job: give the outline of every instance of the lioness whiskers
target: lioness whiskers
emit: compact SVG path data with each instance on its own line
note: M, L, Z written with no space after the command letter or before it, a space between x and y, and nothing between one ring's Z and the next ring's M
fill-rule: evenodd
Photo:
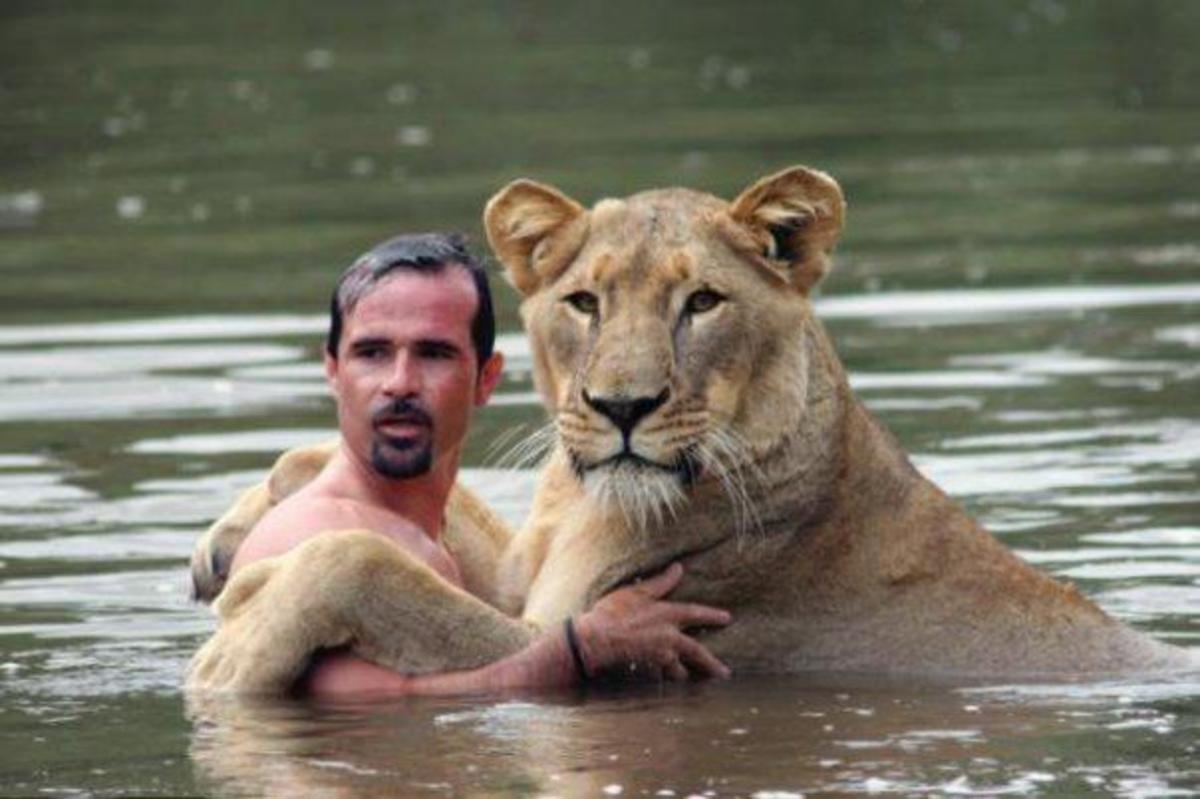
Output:
M762 523L747 483L748 478L754 480L760 488L764 482L762 472L749 456L749 445L735 432L723 427L713 427L708 430L706 438L695 446L697 456L706 471L714 475L721 483L735 512L735 534L743 539L748 535L762 532Z
M504 449L494 461L497 468L518 470L531 468L541 463L552 449L557 440L557 432L553 422L547 422L525 437ZM501 446L505 446L512 437L524 431L525 426L514 428L516 432L506 438Z
M676 517L678 508L687 499L676 475L664 471L660 473L652 468L623 465L621 467L588 473L584 480L584 486L590 499L599 508L617 508L627 527L635 531L642 531L649 528L651 521L655 527L660 527L666 522Z

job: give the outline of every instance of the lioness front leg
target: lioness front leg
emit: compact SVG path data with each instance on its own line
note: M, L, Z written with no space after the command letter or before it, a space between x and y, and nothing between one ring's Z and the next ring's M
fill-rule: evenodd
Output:
M190 562L193 599L204 602L212 602L224 588L235 553L254 526L271 508L316 477L337 449L338 439L316 445L293 448L279 456L266 478L243 493L229 510L214 522L195 544Z
M619 518L604 519L589 515L584 508L556 530L536 560L537 567L526 594L521 616L528 622L545 629L592 606L602 595L627 582L660 570L689 553L716 545L730 536L721 524L698 521L690 528L686 551L682 551L678 542L670 538L650 538L631 528ZM522 551L533 550L540 545L537 528L530 528L534 535L522 532L505 556L504 567L507 571L520 568ZM515 580L511 574L505 574L507 583ZM596 535L596 529L605 530L603 535Z
M471 669L507 656L529 644L534 630L452 585L379 534L363 530L322 533L283 556L252 563L233 577L214 606L221 620L218 630L194 657L187 678L188 689L281 695L291 689L318 650L346 646L360 656L399 673L416 674Z

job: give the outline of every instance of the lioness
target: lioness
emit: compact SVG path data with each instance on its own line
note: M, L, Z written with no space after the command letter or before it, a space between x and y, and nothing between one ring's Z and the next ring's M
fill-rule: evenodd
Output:
M755 182L731 203L685 188L651 191L585 208L555 189L524 179L510 184L488 202L484 219L488 240L522 298L521 314L531 340L537 387L554 422L558 440L542 470L529 523L508 545L492 572L503 535L480 504L461 492L451 519L450 545L476 565L471 589L522 620L505 616L471 596L443 587L373 535L315 541L279 560L237 575L218 604L223 626L193 663L192 684L277 691L292 680L314 648L350 644L363 655L400 670L453 669L503 657L546 627L582 610L615 586L681 558L688 572L673 598L729 608L735 623L705 639L714 653L737 671L858 670L976 676L1120 672L1192 665L1190 653L1151 640L1115 621L1075 590L1022 563L915 469L893 438L857 399L807 296L829 268L828 255L842 231L846 205L837 182L823 172L796 166ZM195 561L200 586L218 587L214 573L273 494L260 486L202 543ZM300 452L282 460L270 480L276 495L320 465L320 452ZM310 598L293 613L279 610L301 594Z

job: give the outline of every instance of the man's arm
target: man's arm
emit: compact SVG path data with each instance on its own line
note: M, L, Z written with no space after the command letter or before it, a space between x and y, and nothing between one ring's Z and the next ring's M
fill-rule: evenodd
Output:
M321 654L299 684L300 692L320 697L374 694L403 695L439 695L499 692L512 689L562 687L596 675L637 664L646 677L679 680L708 677L727 678L730 671L703 646L681 630L701 626L724 626L731 619L727 612L704 606L663 601L663 597L676 587L684 571L678 563L638 585L621 588L605 597L575 623L585 674L579 673L564 629L541 635L521 651L478 669L413 676L402 675L343 651Z
M490 692L532 687L558 687L579 679L561 630L552 630L512 654L484 658L493 662L473 669L456 669L453 664L465 662L451 656L452 643L446 640L442 653L449 668L432 668L433 673L413 674L396 664L413 663L417 642L402 622L411 605L402 598L396 610L383 615L393 627L360 637L351 649L315 654L300 688L315 695L356 693L443 694ZM634 663L673 680L728 676L728 670L701 645L680 631L685 628L728 624L728 614L708 607L661 601L680 581L683 568L676 564L651 580L611 593L578 619L577 630L580 646L597 673ZM232 571L250 562L289 551L313 536L315 528L353 521L336 503L304 501L300 495L268 512L239 551ZM425 634L443 635L438 620L454 629L449 637L457 644L479 640L486 635L472 629L471 621L480 622L492 633L497 626L454 599L459 587L447 583L439 591L440 575L422 574L420 580L411 575L399 585L400 590L445 601L454 612L424 613L412 617ZM393 541L385 542L412 556Z
M499 661L477 669L411 676L392 671L356 656L351 651L339 650L319 654L310 669L297 684L297 691L302 694L323 698L382 694L392 696L417 695L447 695L502 692L508 690L535 687L558 687L571 684L577 679L572 661L564 639L548 635L540 636L524 649Z

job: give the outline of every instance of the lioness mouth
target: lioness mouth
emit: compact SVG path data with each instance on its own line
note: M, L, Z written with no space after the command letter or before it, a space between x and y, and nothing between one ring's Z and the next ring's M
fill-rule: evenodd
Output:
M700 463L690 450L685 450L679 454L673 462L665 464L646 458L627 449L617 454L595 463L585 463L572 452L571 459L577 476L582 479L590 472L604 468L627 468L653 470L678 476L684 487L690 486L698 480L703 470Z

